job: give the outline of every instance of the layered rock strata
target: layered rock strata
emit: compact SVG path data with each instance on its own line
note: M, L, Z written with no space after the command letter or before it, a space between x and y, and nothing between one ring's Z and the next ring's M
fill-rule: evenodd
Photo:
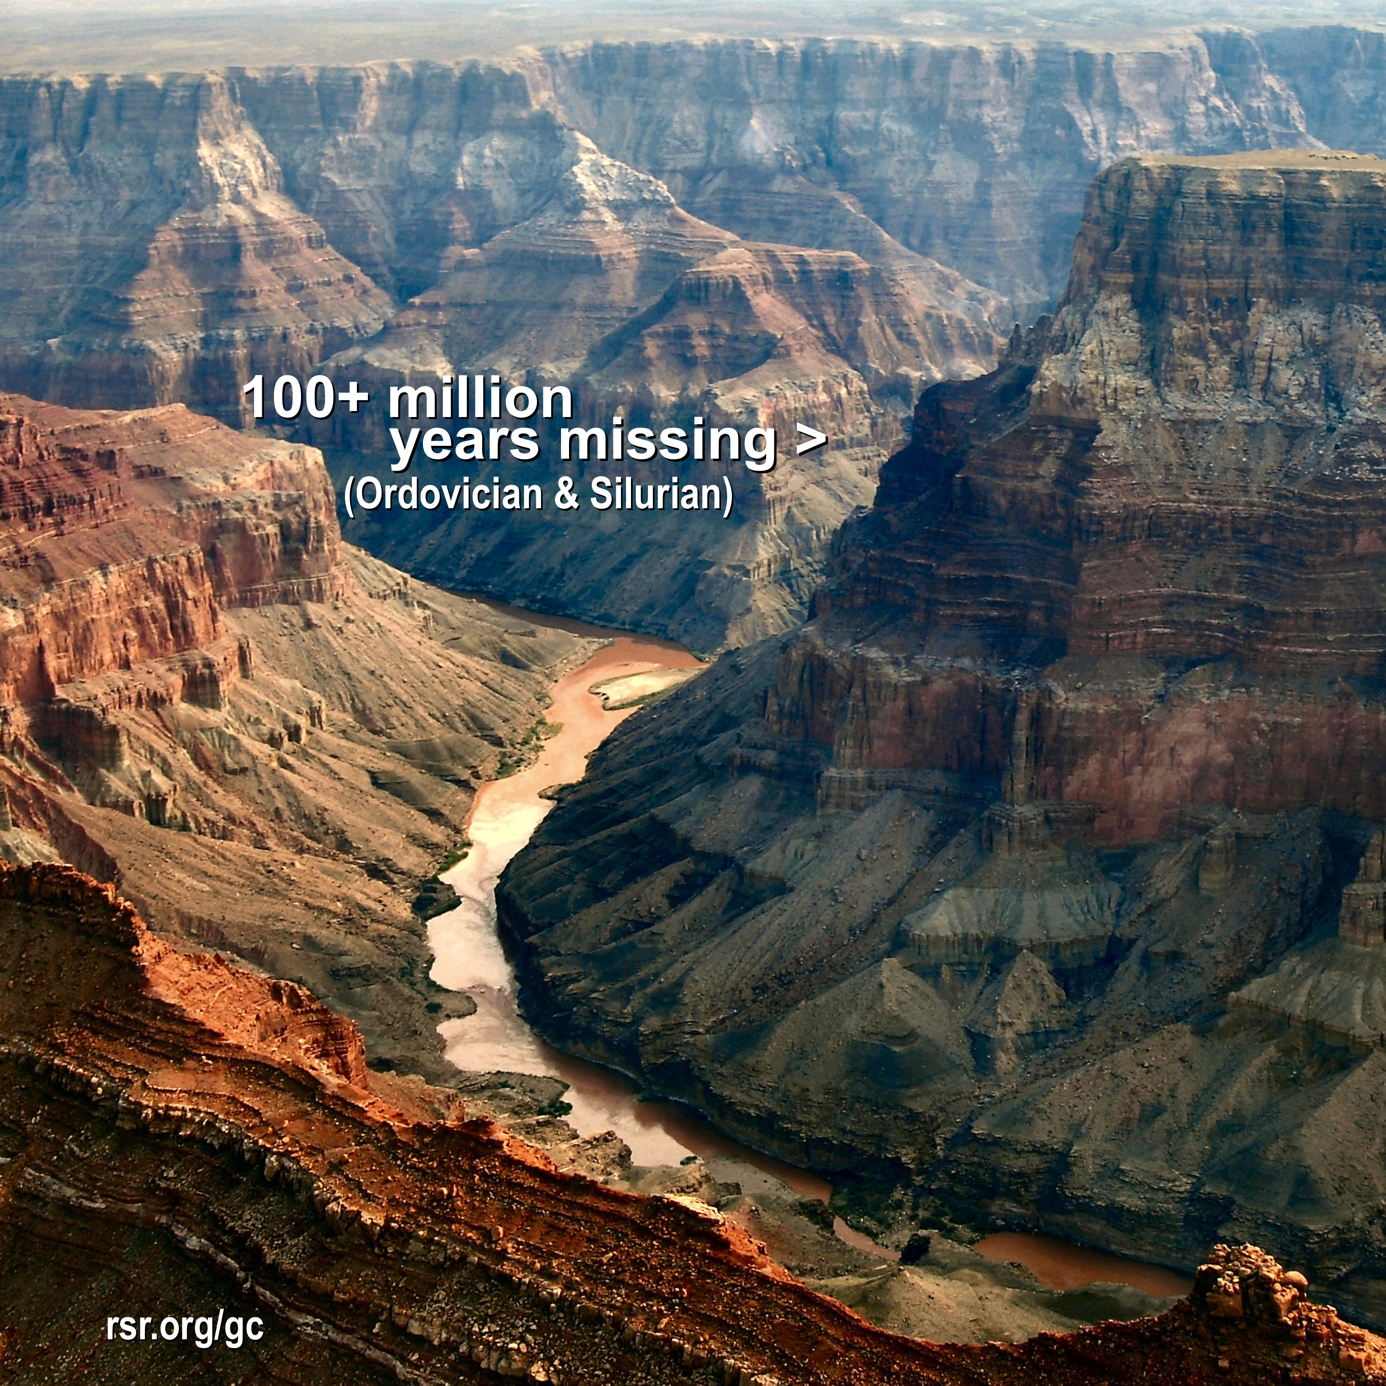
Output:
M886 466L873 512L843 530L835 571L801 633L736 654L614 737L502 881L503 917L522 950L530 1012L554 1039L632 1070L793 1159L855 1174L857 1206L902 1236L915 1219L1041 1229L1190 1266L1208 1240L1250 1236L1293 1256L1377 1318L1386 1313L1386 1251L1374 1222L1386 1175L1371 1119L1382 1092L1379 898L1386 573L1378 540L1383 469L1382 308L1369 251L1386 231L1386 164L1358 155L1296 153L1201 159L1146 158L1118 163L1093 186L1066 299L986 380L938 385L921 398L912 443Z
M987 370L1014 316L1027 320L1059 294L1086 181L1108 161L1147 149L1197 153L1319 142L1330 129L1370 141L1382 59L1370 36L1333 31L1305 39L1212 31L1123 47L993 40L977 43L724 40L588 44L496 62L248 70L166 77L10 78L0 84L0 242L14 271L0 307L0 383L72 404L122 407L181 401L236 422L248 418L240 387L254 373L307 375L324 361L376 388L480 370L566 380L594 421L623 409L664 422L772 423L791 437L800 418L829 433L833 444L766 481L746 475L733 526L701 516L618 527L588 512L558 533L525 517L412 515L357 531L375 551L433 580L720 648L793 626L824 571L829 535L870 493L919 385ZM388 456L381 422L349 415L307 439L342 451L342 477ZM1318 95L1328 52L1341 99L1329 109Z
M1190 1299L1165 1316L1012 1346L952 1347L918 1343L880 1331L793 1280L740 1227L693 1199L636 1197L567 1173L483 1119L470 1119L453 1094L370 1072L358 1033L292 983L247 975L216 956L179 954L153 936L128 903L65 866L0 867L0 974L0 1140L6 1191L0 1210L0 1281L9 1313L3 1343L6 1376L17 1382L49 1381L78 1371L99 1382L174 1376L241 1381L247 1368L285 1380L463 1380L798 1383L910 1381L1085 1386L1121 1378L1365 1382L1386 1380L1386 1344L1306 1298L1303 1280L1252 1247L1218 1248ZM258 1318L261 1338L206 1350L162 1332L185 1318L194 1332ZM138 1337L141 1319L161 1335Z
M123 887L166 935L228 950L251 964L305 983L368 1029L377 1061L445 1077L436 1029L439 1012L465 1013L471 1001L432 987L417 887L462 839L475 787L539 719L548 675L591 646L428 588L342 543L322 456L308 447L246 436L177 405L122 414L81 412L0 396L0 782L7 799L0 853L14 861L59 856Z
M1005 294L1025 321L1061 293L1085 187L1098 169L1125 155L1155 150L1197 153L1317 142L1296 88L1253 34L1212 32L1107 48L1079 43L988 39L959 43L806 40L794 44L734 39L700 44L595 44L545 55L546 72L563 110L608 153L664 179L686 207L749 238L854 249L874 260L889 242L934 259ZM1275 53L1285 63L1297 48L1291 39ZM1360 86L1347 108L1361 107Z
M6 150L1 243L12 270L0 292L0 373L5 387L79 406L131 406L182 401L238 417L241 385L254 373L303 372L324 356L380 329L391 305L388 296L330 244L321 227L285 194L279 167L220 73L163 77L23 78L8 81L0 95L0 137Z
M768 475L732 466L559 462L558 427L539 425L545 439L540 459L526 464L504 447L498 457L507 479L551 489L557 470L579 479L622 472L644 485L678 475L704 482L730 471L738 498L732 525L719 512L622 516L594 511L527 517L462 512L362 515L351 532L372 550L446 585L524 597L529 604L660 632L701 648L744 643L793 623L821 575L829 536L852 509L869 501L879 461L897 441L903 417L921 382L976 373L992 361L1003 317L999 297L903 249L880 265L853 254L747 243L681 209L663 184L604 155L586 137L537 120L506 140L488 135L463 152L463 167L473 179L528 179L527 203L509 210L518 219L479 246L444 255L452 267L396 314L380 337L337 354L324 369L359 380L383 401L397 385L429 386L441 399L446 376L481 369L509 381L567 384L574 390L579 425L693 426L776 429L784 464ZM338 416L308 433L335 453L341 474L378 469L393 452L383 409L367 417ZM798 420L810 418L833 438L822 454L791 465ZM441 466L419 460L418 476L442 484L487 467L448 461ZM515 428L523 420L506 416L492 422Z

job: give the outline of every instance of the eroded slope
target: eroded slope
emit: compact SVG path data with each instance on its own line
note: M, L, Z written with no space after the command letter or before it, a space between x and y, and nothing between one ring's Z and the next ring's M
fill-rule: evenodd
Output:
M369 1072L358 1033L292 983L250 976L215 956L181 954L159 941L116 894L64 866L0 867L0 1067L0 1249L0 1291L10 1312L0 1345L7 1379L32 1383L75 1374L100 1383L142 1379L372 1382L517 1379L555 1383L886 1383L1095 1386L1113 1379L1360 1382L1386 1380L1386 1344L1307 1299L1302 1280L1253 1248L1217 1248L1190 1300L1161 1318L1042 1338L1024 1346L946 1347L891 1336L796 1283L740 1228L695 1201L635 1197L566 1173L484 1120L469 1120L453 1094ZM148 1339L106 1340L106 1321L217 1313L264 1319L264 1337L235 1350Z
M369 1030L379 1060L442 1076L436 1012L471 1004L431 987L422 920L412 907L421 883L461 841L475 788L535 725L551 671L590 648L587 641L530 625L427 587L341 543L327 473L316 450L243 434L178 406L121 414L71 411L8 395L0 399L0 686L3 696L4 855L20 861L56 855L124 885L157 927L306 983Z
M1386 164L1354 155L1294 154L1120 162L1093 186L1066 301L988 379L925 392L911 445L888 464L874 511L843 531L838 570L800 634L738 653L614 738L502 882L504 917L523 947L531 1015L563 1044L617 1061L797 1161L854 1173L861 1203L901 1239L917 1220L1040 1228L1189 1265L1209 1239L1254 1235L1381 1314L1384 1259L1374 1220L1386 1169L1372 1114L1383 1099L1381 844L1386 578L1381 545L1383 307L1368 253L1386 230Z

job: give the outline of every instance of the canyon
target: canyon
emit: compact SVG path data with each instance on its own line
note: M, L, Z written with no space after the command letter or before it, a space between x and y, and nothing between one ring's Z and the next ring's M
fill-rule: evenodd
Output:
M1065 1330L1107 1315L1130 1319L1169 1302L1130 1293L1066 1298L958 1247L880 1285L879 1258L843 1246L819 1204L741 1160L724 1139L711 1169L666 1138L672 1168L641 1162L578 1096L580 1129L563 1120L565 1080L522 1062L478 1061L454 1031L477 1010L477 989L440 981L429 917L444 921L457 896L438 876L458 855L483 860L490 844L468 841L477 789L492 777L516 771L493 788L524 786L526 764L557 727L547 719L583 717L545 691L559 673L580 693L624 654L589 635L434 590L341 543L323 460L312 448L245 435L179 406L120 412L73 411L14 395L0 397L0 685L4 688L0 773L0 856L20 864L72 860L132 896L153 927L146 946L169 960L175 944L201 967L235 958L259 1007L266 995L352 1051L351 1074L394 1075L407 1096L433 1080L425 1110L496 1119L557 1166L633 1192L715 1199L728 1222L837 1294L870 1293L869 1317L898 1320L924 1294L945 1336L1014 1335L1025 1326ZM66 1253L41 1286L4 1285L5 1327L27 1332L65 1302ZM42 983L61 999L93 961L79 948ZM57 1132L43 1102L10 1117L28 1141ZM35 974L20 970L12 1018L49 1013L34 997ZM113 886L73 896L83 911L110 912ZM128 1153L114 1153L102 1179L121 1180ZM186 1065L205 1063L194 1036L186 1037ZM171 1005L189 1001L176 986L162 993ZM57 899L75 878L58 873ZM682 651L663 656L699 669ZM20 969L38 956L19 946ZM582 773L579 754L560 773ZM257 1038L280 1033L266 1020Z
M1386 62L1380 33L1341 28L1144 34L1124 41L872 39L591 41L492 59L122 75L0 77L0 244L14 272L0 292L0 386L76 407L129 407L181 402L239 425L248 422L240 386L254 374L357 378L381 399L390 386L479 371L573 386L585 424L625 411L633 422L771 424L790 437L798 420L828 432L829 447L742 482L733 523L691 516L634 526L586 510L560 527L523 516L382 514L356 522L350 537L424 579L718 650L790 629L802 619L840 522L871 500L882 460L901 443L920 386L990 371L1015 322L1028 323L1060 295L1088 181L1123 155L1333 145L1380 153L1378 109ZM380 408L301 425L295 439L325 448L339 481L390 454ZM501 459L518 482L552 482L554 467Z
M1110 1287L1055 1296L1024 1274L942 1243L898 1273L834 1238L827 1209L732 1154L665 1167L638 1164L614 1133L562 1121L564 1082L530 1072L463 1072L443 1055L444 1038L478 1003L437 981L427 925L457 899L438 873L463 853L477 787L532 760L553 715L579 716L544 691L565 668L579 688L625 666L621 647L430 588L342 543L321 455L302 445L249 436L177 405L130 411L76 411L11 395L0 397L0 682L3 706L0 925L6 941L0 1060L10 1066L0 1127L0 1359L7 1380L48 1380L79 1362L99 1380L183 1371L183 1344L101 1337L103 1324L191 1294L269 1324L270 1344L245 1349L275 1375L381 1380L418 1356L420 1334L453 1371L587 1381L592 1370L656 1381L710 1366L717 1380L760 1378L767 1361L787 1379L834 1379L813 1363L844 1352L887 1375L904 1364L937 1364L936 1379L978 1379L964 1350L916 1348L803 1287L764 1248L824 1289L911 1333L1020 1335L1161 1310L1170 1302ZM394 1277L400 1221L463 1186L481 1200L451 1226L450 1273L421 1296L439 1311L403 1313ZM614 1299L605 1264L651 1216L663 1270L635 1267ZM320 1288L353 1228L367 1228L357 1290ZM1311 1356L1367 1348L1350 1381L1376 1365L1375 1342L1347 1325L1329 1328ZM714 1226L702 1302L679 1334L680 1286ZM524 1277L508 1245L495 1257L494 1214L503 1205L527 1222ZM406 1215L397 1186L422 1139L430 1172ZM615 1215L595 1247L554 1229ZM767 1302L737 1282L737 1265L777 1287ZM236 1377L239 1350L222 1347L209 1380ZM1190 1344L1183 1323L1170 1332L1173 1354L1221 1350ZM341 1180L340 1200L304 1180ZM784 1322L767 1344L765 1314Z
M1386 35L1347 26L1054 38L592 40L481 59L0 78L0 449L0 1295L0 1377L124 1380L189 1371L188 1345L110 1339L109 1316L258 1311L273 1328L250 1356L197 1354L198 1379L820 1382L1386 1381L1386 1344L1337 1315L1386 1324L1386 1184L1379 1127L1386 1034L1386 565L1379 497L1385 469ZM765 474L733 464L735 515L399 511L338 519L337 486L392 459L384 399L470 371L574 392L577 424L771 426L781 457ZM664 687L541 797L557 804L501 876L494 903L525 1020L547 1041L714 1121L725 1149L640 1156L565 1104L560 1070L464 1072L467 1026L487 1019L449 882L489 907L494 842L467 837L486 780L531 799L554 704L630 650L609 633L500 606L496 597L721 654L694 680ZM1057 1289L972 1247L990 1231L1045 1234L1171 1267L1148 1294L1112 1283ZM281 422L250 418L245 380L319 373L369 389L374 408ZM505 480L553 487L553 434L541 462L499 457ZM456 482L470 466L416 460L410 479ZM796 422L828 432L824 448L791 457Z
M887 1241L920 1227L1032 1229L1191 1267L1212 1240L1256 1240L1296 1259L1353 1311L1378 1321L1386 1308L1375 1109L1381 1101L1382 757L1382 307L1376 275L1386 164L1366 154L1276 151L1211 157L1146 156L1116 162L1090 189L1066 295L980 380L941 383L922 394L910 443L885 465L873 510L845 524L806 626L733 653L610 739L502 878L498 903L516 950L526 1013L555 1044L635 1072L651 1089L695 1103L740 1138L823 1172L853 1172L840 1197Z
M230 953L249 965L306 986L366 1029L375 1062L439 1078L451 1073L435 1031L440 1010L461 1014L472 1003L431 984L423 915L449 897L426 882L462 841L475 789L507 758L522 763L552 675L589 654L594 643L432 589L342 543L322 455L304 446L248 436L178 405L123 412L74 411L9 394L0 398L0 789L0 854L15 862L62 859L123 888L165 938Z

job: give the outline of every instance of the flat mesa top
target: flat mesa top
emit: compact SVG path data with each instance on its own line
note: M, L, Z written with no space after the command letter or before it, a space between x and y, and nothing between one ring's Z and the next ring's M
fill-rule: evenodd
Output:
M1241 151L1223 155L1191 156L1172 154L1137 155L1139 162L1152 165L1172 165L1219 168L1312 169L1375 172L1386 173L1386 159L1350 151L1296 148Z

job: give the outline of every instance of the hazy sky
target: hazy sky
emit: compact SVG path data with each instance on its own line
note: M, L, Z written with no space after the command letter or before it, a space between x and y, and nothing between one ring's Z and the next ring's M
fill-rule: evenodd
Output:
M0 0L0 70L142 71L298 62L356 62L383 58L497 56L522 45L546 46L587 38L672 38L700 32L781 37L821 34L942 38L960 34L1102 36L1210 23L1261 25L1350 22L1386 25L1384 0L1212 0L1168 0L1155 4L1124 0L946 0L931 6L903 0L542 0L168 0Z

